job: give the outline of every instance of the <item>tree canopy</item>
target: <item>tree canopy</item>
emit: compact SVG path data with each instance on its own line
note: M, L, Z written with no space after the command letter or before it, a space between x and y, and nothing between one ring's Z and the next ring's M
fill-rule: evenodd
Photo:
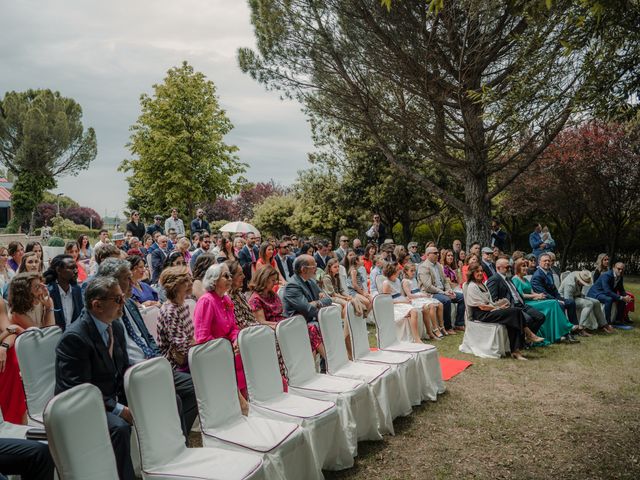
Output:
M12 174L16 177L12 192L12 204L13 216L9 228L15 230L27 225L36 207L42 200L45 190L56 187L56 177L66 175L75 175L87 168L97 154L96 134L92 128L84 129L82 122L82 109L73 99L62 97L60 93L49 90L29 90L25 92L7 92L0 104L0 162Z
M128 147L130 151L136 158L124 160L120 166L120 170L128 173L129 195L128 208L139 210L147 218L159 212L167 212L174 207L184 214L192 213L196 206L219 196L235 193L243 179L238 176L244 172L246 167L235 154L238 147L224 143L224 137L233 127L224 110L220 107L214 83L184 61L181 66L172 68L168 71L163 83L153 85L153 96L142 94L140 100L142 112L137 121L131 128L132 133Z

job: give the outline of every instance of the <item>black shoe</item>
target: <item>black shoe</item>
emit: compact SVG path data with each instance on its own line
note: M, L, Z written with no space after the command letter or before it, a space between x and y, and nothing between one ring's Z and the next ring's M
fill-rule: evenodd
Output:
M566 334L568 335L563 336L560 341L563 343L570 344L580 343L581 342L577 339L571 334Z
M625 324L629 324L630 325L634 323L634 322L631 318L627 317L623 319L623 323Z

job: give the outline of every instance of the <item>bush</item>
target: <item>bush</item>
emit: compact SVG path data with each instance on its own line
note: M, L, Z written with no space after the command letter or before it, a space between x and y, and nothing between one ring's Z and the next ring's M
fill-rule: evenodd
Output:
M49 247L64 247L65 245L65 240L60 237L54 236L49 239L48 244Z

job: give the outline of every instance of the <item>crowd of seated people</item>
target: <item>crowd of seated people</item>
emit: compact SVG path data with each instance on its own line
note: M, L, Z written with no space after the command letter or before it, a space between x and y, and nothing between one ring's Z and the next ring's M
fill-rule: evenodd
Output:
M56 354L56 393L86 381L97 385L102 391L121 478L132 478L130 459L123 453L129 449L131 419L122 386L124 370L130 365L158 356L166 357L173 369L177 403L186 437L197 413L188 362L189 347L218 337L231 341L235 355L238 395L243 411L247 411L246 384L237 339L240 330L258 324L274 327L285 318L300 314L307 322L310 348L322 358L326 357L318 317L319 310L337 304L342 310L346 345L350 356L346 307L350 302L358 316L369 316L375 295L386 294L392 296L397 333L403 329L409 342L435 341L465 331L465 321L497 323L506 326L512 357L526 360L525 348L558 342L574 343L597 332L614 333L614 327L630 323L629 314L634 308L634 297L624 289L624 264L617 262L610 268L608 255L599 255L595 270L570 272L562 281L552 249L555 244L549 232L538 225L530 238L533 252L514 251L512 255L503 254L504 236L497 223L493 225L492 245L471 244L466 250L458 239L448 249L429 242L423 250L413 241L405 247L383 237L387 228L376 218L367 232L369 244L342 234L335 250L329 240L294 236L262 240L257 234L213 234L201 213L190 223L193 235L189 238L175 209L163 224L160 215L146 229L135 211L124 235L110 235L104 230L93 248L85 235L65 245L65 252L44 263L42 246L35 241L23 246L19 241L0 248L0 289L7 302L0 305L0 407L6 420L16 423L26 422L26 404L14 349L15 337L29 327L58 326L64 333ZM143 322L142 311L158 308L157 334L152 335ZM87 364L103 362L106 351L114 363L107 377L100 369L87 368ZM283 383L287 381L284 363L277 347Z

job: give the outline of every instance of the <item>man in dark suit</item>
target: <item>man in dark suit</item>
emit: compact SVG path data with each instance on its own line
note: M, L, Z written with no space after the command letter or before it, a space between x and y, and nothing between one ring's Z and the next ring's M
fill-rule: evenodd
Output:
M256 263L259 256L259 248L255 245L256 239L254 233L250 232L246 236L246 245L238 252L238 260L243 270L245 276L244 285L245 291L250 280L252 275L252 268Z
M163 267L165 261L169 252L168 249L168 239L165 235L160 235L157 239L157 244L159 248L155 249L151 254L151 284L156 284L158 280Z
M604 304L605 316L608 323L615 325L623 325L623 319L625 304L631 301L631 298L625 290L623 282L624 264L618 261L612 269L600 275L588 292L587 297L596 299ZM614 304L617 306L616 319L611 319L612 308Z
M125 302L121 318L113 323L120 323L124 328L124 334L128 359L130 364L134 365L145 360L157 357L161 355L158 347L154 339L148 330L136 305L131 299L133 280L128 261L120 259L107 259L100 266L96 276L113 278L118 281L125 298ZM173 370L173 374L178 406L178 410L181 414L181 420L185 441L188 441L188 435L197 414L197 408L195 394L191 376L187 373Z
M492 228L491 235L491 247L497 247L501 251L505 251L507 244L507 233L501 229L501 225L498 219L494 218L493 217L491 227Z
M481 251L481 257L482 255L481 264L482 268L484 272L487 276L488 279L495 274L496 270L493 257L493 249L489 247L483 247Z
M326 265L329 259L329 242L325 240L318 241L318 249L314 255L315 262L316 260L317 267L324 271L326 270Z
M55 395L83 383L89 383L98 387L102 393L108 425L120 479L131 480L135 478L130 453L130 444L132 416L127 406L123 380L125 371L129 364L123 326L114 321L122 316L125 297L118 283L114 278L97 277L90 281L85 291L85 309L77 320L67 328L56 348L56 359L55 372L56 376Z
M192 220L190 224L191 234L197 233L201 233L205 231L210 234L210 228L208 222L204 218L204 209L198 209L196 213L196 217Z
M81 288L77 284L78 267L73 259L70 255L58 255L51 260L49 268L44 274L45 280L49 294L53 301L54 307L54 313L56 324L64 331L68 325L76 320L79 316L83 308L83 304Z
M279 271L283 279L288 283L293 276L294 272L293 266L294 260L289 254L290 247L288 241L280 240L278 247L278 251L275 257L276 264Z
M545 294L547 299L556 299L564 309L570 322L575 326L579 326L576 309L576 305L574 299L565 298L561 297L555 285L553 275L551 268L551 259L548 254L542 253L538 260L538 267L532 276L531 280L532 292Z
M510 306L522 310L525 318L526 326L536 335L539 329L545 321L545 315L529 305L526 304L513 284L511 279L507 276L510 265L507 259L501 258L496 261L496 273L487 280L486 285L489 290L493 301L505 299L509 302Z
M0 438L0 479L6 480L3 475L17 475L24 480L53 480L55 467L47 444L34 440L29 440L18 438Z
M285 317L290 317L299 314L303 316L308 323L318 324L318 313L321 308L331 305L332 302L330 298L321 293L320 289L314 279L318 267L313 257L309 255L302 255L297 257L294 263L294 274L291 280L285 287L283 302L283 308Z

